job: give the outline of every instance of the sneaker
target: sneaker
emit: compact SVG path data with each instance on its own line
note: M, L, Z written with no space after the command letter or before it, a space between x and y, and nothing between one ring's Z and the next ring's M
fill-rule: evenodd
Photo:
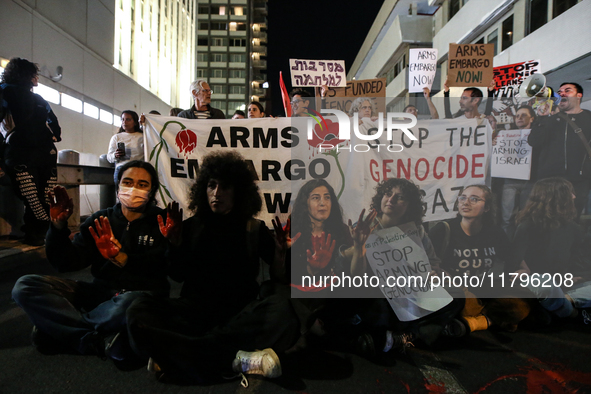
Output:
M441 334L444 336L456 338L462 337L467 333L466 326L459 320L455 318L448 322L445 326Z
M237 352L236 357L233 361L232 366L233 371L240 373L264 375L264 377L271 378L278 378L282 373L280 362L278 356L270 347L266 349L252 352L240 351Z

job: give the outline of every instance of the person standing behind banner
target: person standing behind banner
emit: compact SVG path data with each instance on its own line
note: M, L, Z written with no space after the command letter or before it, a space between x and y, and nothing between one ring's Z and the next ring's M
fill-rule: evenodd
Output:
M185 110L179 113L178 117L190 119L224 119L226 118L224 114L221 110L211 107L211 97L212 91L206 80L196 80L190 84L191 93L194 99L194 105L189 110Z
M55 115L46 101L40 95L32 93L32 88L38 85L38 66L26 59L12 58L2 74L0 88L3 92L3 100L1 104L8 113L1 124L6 133L5 142L0 153L4 160L2 167L11 180L15 193L25 203L24 223L23 230L25 234L24 243L36 246L43 245L50 221L49 212L49 203L45 194L57 183L57 150L54 143L61 141L61 129Z
M312 108L314 106L310 104L313 102L312 97L309 92L305 91L301 89L297 89L290 92L291 99L292 117L302 117L306 113L308 108Z
M248 117L249 119L254 118L264 118L265 114L263 106L259 102L253 101L249 104L248 109Z
M110 141L107 156L107 160L111 163L115 164L114 181L117 185L117 177L119 169L122 165L130 161L135 160L144 161L144 139L143 132L140 126L138 115L135 111L125 110L121 116L121 125L117 134L113 135Z
M423 94L427 102L431 118L432 119L439 119L439 115L437 110L432 101L430 94L430 89L424 86L423 90ZM403 112L413 114L417 119L419 115L417 107L415 105L409 104L404 108Z
M591 111L585 110L580 107L581 100L583 96L583 89L579 84L571 82L564 82L557 93L562 97L558 105L560 112L548 117L539 117L532 125L532 129L527 141L534 150L536 159L533 163L532 180L539 180L551 177L562 177L571 182L574 188L576 198L575 203L578 219L586 203L591 185L591 160L581 137L587 141L591 140ZM575 132L575 126L580 129L581 133Z
M515 231L514 220L515 208L523 208L527 199L522 193L527 185L528 181L524 180L505 178L501 188L501 226L511 240ZM532 123L536 118L536 114L532 107L523 104L517 111L515 117L515 124L518 130L530 129Z

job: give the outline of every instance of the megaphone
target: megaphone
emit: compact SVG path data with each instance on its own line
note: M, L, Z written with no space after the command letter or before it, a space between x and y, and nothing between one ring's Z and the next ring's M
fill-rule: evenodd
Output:
M523 81L519 89L519 96L523 99L530 99L535 97L536 99L532 107L540 115L546 115L552 112L552 105L557 105L560 101L561 98L554 92L552 88L546 86L546 77L542 74L534 73Z
M546 87L546 77L542 74L534 73L524 80L521 85L519 89L519 93L520 97L525 98L531 98L535 96L540 97L549 97L548 92L552 90Z

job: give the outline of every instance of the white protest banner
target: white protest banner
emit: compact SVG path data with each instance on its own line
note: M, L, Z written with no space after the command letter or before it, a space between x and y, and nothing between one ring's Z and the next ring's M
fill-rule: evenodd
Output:
M494 77L496 84L496 88L494 93L495 97L514 97L519 91L521 83L528 77L535 73L542 73L542 70L540 66L540 60L531 60L529 61L521 62L503 66L493 67Z
M146 115L147 126L143 134L147 160L157 167L162 185L157 198L165 205L172 200L180 201L188 217L187 205L188 193L201 159L205 154L216 151L236 151L242 154L256 173L263 200L263 206L259 218L270 224L270 219L277 215L284 221L290 210L290 203L303 183L316 178L326 179L336 191L346 219L357 219L361 210L370 206L375 186L383 179L397 177L410 179L422 189L426 211L425 221L439 220L454 217L457 213L457 197L465 186L475 183L490 184L490 169L491 129L487 121L480 125L473 119L436 120L420 121L409 131L418 138L414 142L400 130L394 129L390 141L385 131L379 139L362 140L351 130L351 140L339 140L339 126L335 118L326 117L327 127L307 139L307 124L314 121L311 117L210 120L198 120L152 115ZM356 126L362 135L375 134L381 122L365 118ZM329 141L337 147L328 151L320 146Z
M330 87L346 87L346 79L345 64L344 60L312 60L290 59L291 81L293 88L305 86L319 86L326 85Z
M379 279L380 283L379 287L400 321L412 321L428 315L448 305L453 299L442 287L436 287L431 290L430 281L431 266L424 248L416 224L412 222L406 224L375 231L369 236L366 245L366 257L373 272Z
M291 147L299 139L291 133L291 125L289 119L276 119L270 118L226 120L196 120L174 117L146 115L147 125L144 135L145 156L155 166L159 173L161 185L158 197L162 207L172 200L178 201L185 212L185 216L191 216L187 209L189 190L196 177L196 172L203 156L214 151L236 151L244 156L256 174L263 201L263 207L259 217L269 223L277 215L283 219L287 214L291 197L290 190L290 178L298 178L305 169L296 163L291 162ZM297 174L288 177L284 174Z
M501 130L498 135L496 145L492 147L491 170L491 176L499 178L507 178L523 180L529 180L530 178L532 149L527 140L531 130L529 129L524 129L520 130Z
M430 48L414 48L409 50L409 76L408 87L410 93L416 93L423 92L423 88L426 87L431 90L432 85L436 74L437 66L437 58L438 50Z

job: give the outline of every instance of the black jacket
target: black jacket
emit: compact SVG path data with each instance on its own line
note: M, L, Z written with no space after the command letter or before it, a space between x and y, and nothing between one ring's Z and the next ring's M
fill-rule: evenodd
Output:
M80 226L80 232L75 235L72 242L69 237L70 231L66 228L59 230L51 225L46 237L46 253L49 261L59 272L67 272L76 271L91 266L91 270L95 283L116 290L139 290L154 291L168 296L170 286L167 279L167 271L166 254L168 247L168 241L161 235L156 215L166 215L164 210L154 206L149 206L143 217L132 222L128 222L122 212L120 203L113 207L96 212ZM97 248L90 232L89 228L100 215L108 218L115 238L121 243L122 249L128 256L127 264L121 269L109 260L103 258Z
M211 116L210 119L226 119L226 118L224 114L221 110L214 108L213 108L209 105L207 105L209 111ZM179 113L178 117L190 119L197 119L194 113L196 110L196 108L194 104L189 110L185 110Z
M587 154L580 137L575 134L573 129L564 118L557 114L549 117L539 117L532 125L532 129L527 141L532 146L534 158L532 173L532 179L537 180L555 176L565 178L572 182L578 182L587 179L582 175L583 161ZM583 110L580 114L568 115L580 127L588 142L591 138L591 111Z

